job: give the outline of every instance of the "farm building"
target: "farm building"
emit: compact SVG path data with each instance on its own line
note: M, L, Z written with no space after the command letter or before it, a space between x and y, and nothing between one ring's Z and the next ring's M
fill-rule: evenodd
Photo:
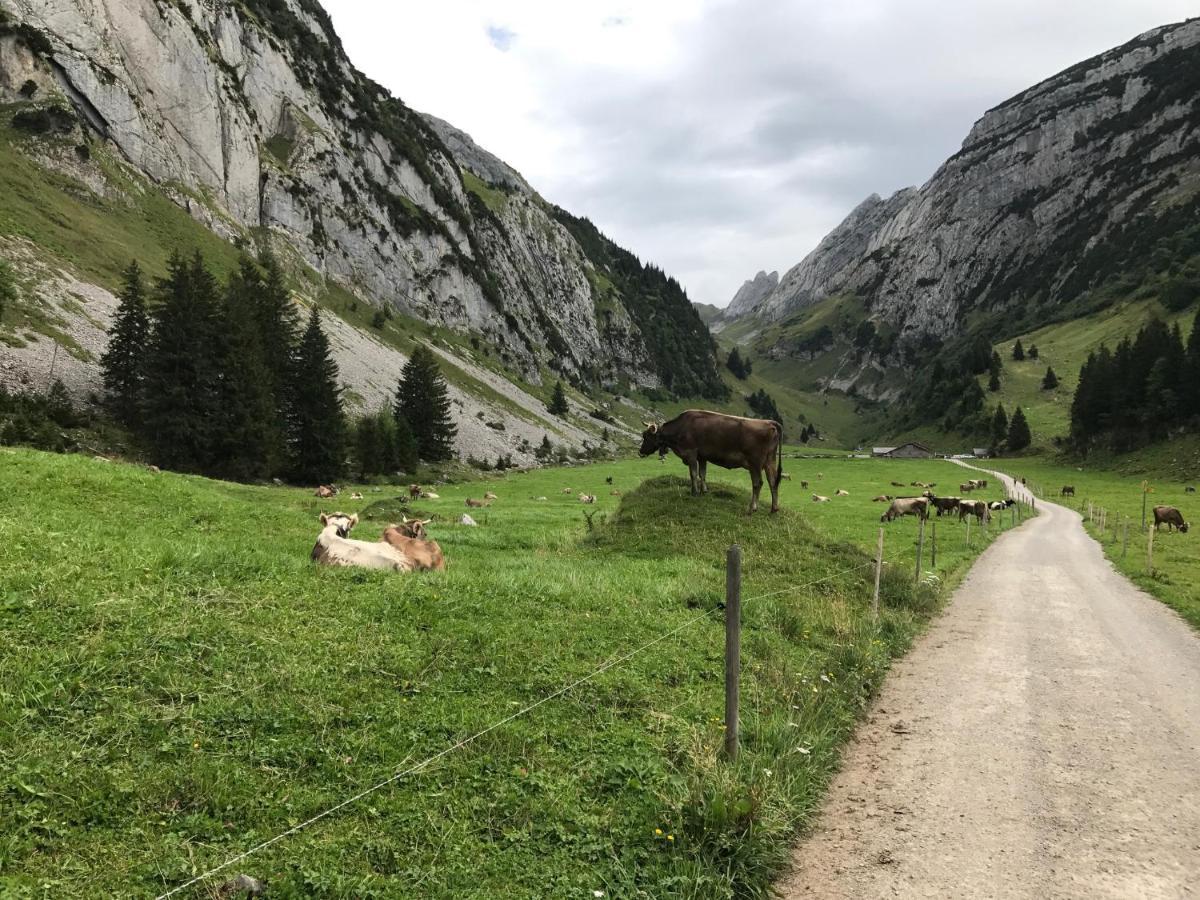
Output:
M873 457L898 458L932 458L933 454L930 448L918 442L907 442L898 446L890 447L874 447L872 453Z
M990 457L990 451L986 448L973 448L973 454L976 458L985 459Z

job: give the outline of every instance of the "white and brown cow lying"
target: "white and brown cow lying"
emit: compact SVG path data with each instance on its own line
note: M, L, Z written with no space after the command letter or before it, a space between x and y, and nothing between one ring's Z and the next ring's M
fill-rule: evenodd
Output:
M320 513L320 520L323 528L312 551L311 558L317 563L322 565L352 567L407 572L414 568L413 562L403 553L388 543L355 540L348 537L351 530L358 522L358 516L336 512L332 514Z
M429 540L425 527L432 519L410 519L404 516L401 524L391 524L384 532L380 540L401 552L412 564L413 569L419 571L442 570L446 568L444 554L436 541Z

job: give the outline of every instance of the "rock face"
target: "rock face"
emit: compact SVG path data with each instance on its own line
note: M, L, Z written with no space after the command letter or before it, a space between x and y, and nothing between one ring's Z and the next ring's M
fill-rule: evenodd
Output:
M904 189L884 201L875 195L863 202L767 295L740 315L756 315L766 321L782 319L829 295L854 292L865 302L871 318L894 326L903 341L963 331L967 314L977 312L1034 323L1140 262L1146 234L1164 233L1200 217L1200 127L1200 18L1150 31L1124 45L1079 64L1027 90L986 113L971 130L958 153L945 162L923 187Z
M520 175L446 122L416 114L352 67L319 4L308 0L0 0L0 11L40 46L0 36L0 102L20 102L19 88L30 75L54 88L94 134L111 143L130 164L221 236L240 239L264 229L294 248L315 269L375 305L388 305L437 325L475 334L499 349L502 360L526 379L537 384L543 366L604 383L619 380L659 388L660 374L636 317L616 298L607 298L608 315L598 323L592 261Z
M757 308L765 298L775 291L779 284L779 273L775 271L769 274L760 270L753 279L747 280L737 291L724 313L724 318L735 318L745 314Z

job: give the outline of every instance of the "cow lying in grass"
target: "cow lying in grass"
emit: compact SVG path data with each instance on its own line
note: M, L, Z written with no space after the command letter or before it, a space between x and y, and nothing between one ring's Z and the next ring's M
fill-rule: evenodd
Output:
M429 540L425 527L432 519L410 519L403 516L401 524L390 524L383 533L380 541L397 550L410 561L413 569L419 571L441 571L446 569L444 554L436 541Z
M332 514L321 513L319 517L323 528L312 551L311 558L320 565L355 567L404 572L413 570L413 562L398 550L389 544L381 542L372 543L348 538L350 531L358 522L358 516L336 512Z

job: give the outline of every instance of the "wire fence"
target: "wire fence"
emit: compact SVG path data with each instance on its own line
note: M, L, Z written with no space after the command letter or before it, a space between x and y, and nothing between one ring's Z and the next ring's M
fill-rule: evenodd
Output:
M155 900L165 900L181 893L207 880L246 859L406 777L419 773L439 760L580 686L674 636L705 619L711 618L713 610L705 610L682 623L629 651L607 661L592 671L515 712L497 720L485 728L448 746L424 760L401 770L295 825L235 855L189 880L158 895ZM876 561L872 560L802 584L764 593L745 599L743 603L753 603L771 597L798 592L822 583L877 565Z

